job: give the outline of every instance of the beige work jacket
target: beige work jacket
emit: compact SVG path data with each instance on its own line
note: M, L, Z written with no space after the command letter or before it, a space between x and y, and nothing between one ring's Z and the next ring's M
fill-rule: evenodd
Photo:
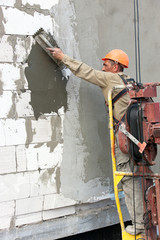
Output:
M122 80L118 74L122 75L125 79L126 79L130 78L122 72L117 74L118 73L105 72L93 69L93 68L87 65L86 64L71 58L69 56L65 55L62 61L71 71L74 75L100 87L104 95L106 103L107 101L108 103L108 93L110 89L117 85L124 85L123 81ZM115 103L113 113L115 118L119 120L123 117L124 114L129 103L130 98L128 93L124 95ZM113 97L117 95L117 93L122 91L118 89L113 92Z

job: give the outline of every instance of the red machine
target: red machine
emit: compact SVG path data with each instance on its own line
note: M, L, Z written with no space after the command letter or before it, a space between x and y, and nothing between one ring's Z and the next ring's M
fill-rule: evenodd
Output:
M129 152L136 165L139 165L139 172L134 174L136 176L142 176L142 182L144 198L144 212L145 235L144 239L149 240L156 240L160 239L158 236L158 230L160 232L160 174L156 174L151 171L150 166L155 165L155 158L157 154L157 144L160 144L160 103L153 102L152 98L157 96L157 86L160 86L160 83L147 83L145 84L133 84L133 88L129 92L131 100L130 104L127 110L126 117L126 121L125 130L128 134L132 136L130 139L121 131L119 131L119 137L120 147L122 151L127 153Z

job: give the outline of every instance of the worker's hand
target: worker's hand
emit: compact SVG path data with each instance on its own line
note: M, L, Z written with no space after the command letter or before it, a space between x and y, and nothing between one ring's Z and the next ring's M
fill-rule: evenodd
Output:
M62 60L64 56L64 54L60 48L47 48L45 49L49 50L53 57L58 60Z

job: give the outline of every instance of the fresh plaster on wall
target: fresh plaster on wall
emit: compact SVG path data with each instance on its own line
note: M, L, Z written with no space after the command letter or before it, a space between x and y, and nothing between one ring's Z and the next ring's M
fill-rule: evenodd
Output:
M102 93L100 88L82 80L80 90L80 121L82 128L82 132L83 136L87 149L90 153L85 164L85 183L96 177L100 177L105 180L106 178L106 183L103 183L107 186L108 182L106 176L110 177L112 180L112 173L110 170L111 166L110 143L109 136L108 121L107 110L105 106L105 101ZM75 1L74 3L76 14L77 26L79 26L74 28L77 32L77 38L79 42L79 50L81 53L81 57L84 62L93 67L99 70L101 69L100 60L97 54L99 49L101 48L100 44L99 31L100 26L103 24L103 8L98 1L88 1L82 1L84 2ZM86 26L89 26L84 28L84 21ZM101 22L99 21L101 17L102 18ZM90 11L87 10L90 8Z
M48 169L43 172L39 179L40 179L41 182L45 185L47 185L50 180L51 184L53 184L52 181L53 181L53 177L55 174L55 168L51 168L53 169Z
M4 18L2 9L0 7L0 23L1 21L0 34L3 35L5 33L3 24L5 23L5 19Z
M63 128L62 121L63 123L63 118L62 118L58 116L55 116L51 118L51 124L52 132L51 141L47 143L47 146L50 147L50 152L53 152L55 148L58 145L56 144L63 143Z
M3 95L3 87L4 83L1 81L2 77L2 72L0 70L0 95Z
M35 4L31 5L28 3L24 4L26 5L21 5L23 6L19 8L20 10L25 12L30 15L35 16L33 15L37 12L40 13L44 13L42 14L46 16L49 15L49 9L45 8L47 9L42 10L40 5L39 4Z
M67 80L65 79L62 80L62 76L61 72L53 61L40 46L36 43L37 44L33 45L27 61L29 65L25 69L25 73L28 83L28 87L31 92L31 101L30 103L34 111L34 115L37 120L40 115L45 113L49 113L53 112L58 113L58 110L63 106L65 112L67 108L67 95L66 88Z
M29 145L27 144L30 144L32 142L33 138L33 136L34 132L33 132L31 119L26 119L25 124L27 136L26 141L26 149Z
M21 7L22 3L22 0L15 0L14 7L17 8Z
M61 185L62 193L66 196L81 202L90 201L97 201L100 199L108 197L110 183L109 179L98 164L103 162L101 156L97 160L97 144L99 140L95 134L93 138L89 138L90 142L86 142L86 135L91 133L84 128L84 123L81 118L81 112L82 110L80 94L83 80L82 81L72 75L67 83L68 109L64 116L64 145L63 160L61 166ZM54 17L54 22L55 36L58 41L60 47L67 53L75 58L80 59L79 46L79 41L77 38L77 30L79 22L76 18L76 12L74 2L66 1L59 1L59 4L50 11ZM95 132L97 135L97 122L90 121L90 130ZM90 106L88 104L89 98L85 98L83 103L86 104L86 108ZM88 159L91 158L92 155L92 159L87 166ZM88 113L91 114L92 110L88 109ZM102 146L100 146L100 151L102 150ZM101 131L101 138L102 136L102 129ZM87 115L87 112L83 113ZM88 146L93 145L89 148Z
M16 106L16 93L14 92L12 92L12 104L10 110L8 111L7 118L17 119Z
M49 9L55 5L58 4L59 0L47 0L47 3L46 0L37 0L39 1L35 0L21 0L23 5L26 5L27 3L34 7L36 4L40 4L38 5L42 8L40 9Z

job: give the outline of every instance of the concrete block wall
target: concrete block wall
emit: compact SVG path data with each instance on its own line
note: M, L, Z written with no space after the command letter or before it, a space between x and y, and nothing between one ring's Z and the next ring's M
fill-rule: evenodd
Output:
M21 1L13 0L6 1L0 0L0 14L2 23L0 26L0 137L0 230L12 228L19 226L56 218L75 213L75 200L64 197L60 188L60 168L62 160L63 150L63 125L64 111L61 107L55 112L50 112L40 115L37 120L31 103L31 92L25 73L25 68L29 65L25 62L28 57L35 42L32 35L41 27L53 34L53 18L50 13L50 9L56 5L58 1L48 1L40 0L36 1L24 0Z

